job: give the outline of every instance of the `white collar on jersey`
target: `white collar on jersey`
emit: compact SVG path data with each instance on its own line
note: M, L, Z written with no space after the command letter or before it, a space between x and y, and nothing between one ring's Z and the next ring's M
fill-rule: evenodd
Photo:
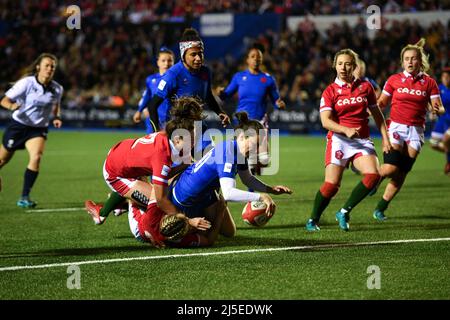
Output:
M341 80L337 77L336 76L335 83L341 87L343 87L347 85L344 81ZM352 84L361 79L356 78L355 77L352 83Z
M404 69L403 73L406 78L411 77L412 77L412 74L409 73L405 70ZM422 76L423 74L423 72L421 71L413 78L418 78Z

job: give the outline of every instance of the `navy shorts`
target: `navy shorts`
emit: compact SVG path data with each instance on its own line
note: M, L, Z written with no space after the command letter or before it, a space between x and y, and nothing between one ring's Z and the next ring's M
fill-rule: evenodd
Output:
M169 187L169 193L168 197L171 202L189 218L202 217L204 216L204 210L218 201L218 198L216 193L216 189L213 188L207 191L198 198L193 200L188 204L182 204L177 201L173 195L173 190L176 185L176 181L175 179Z
M33 127L27 126L16 121L12 120L8 126L7 126L3 136L2 144L9 152L24 149L26 141L36 137L42 137L47 140L48 128L46 127Z

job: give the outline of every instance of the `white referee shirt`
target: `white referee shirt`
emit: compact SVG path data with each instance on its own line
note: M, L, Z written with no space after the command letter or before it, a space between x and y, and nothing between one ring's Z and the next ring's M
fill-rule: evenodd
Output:
M63 93L63 87L55 81L52 81L46 88L38 82L36 76L28 76L17 81L5 94L9 99L21 105L18 109L14 111L12 116L14 120L25 125L35 127L47 127L49 124L52 111L55 106L60 104Z

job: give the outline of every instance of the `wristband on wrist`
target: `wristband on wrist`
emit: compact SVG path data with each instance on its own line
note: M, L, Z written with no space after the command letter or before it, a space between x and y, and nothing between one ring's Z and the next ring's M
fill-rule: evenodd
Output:
M61 121L62 120L60 116L56 116L52 119L55 120L60 120Z

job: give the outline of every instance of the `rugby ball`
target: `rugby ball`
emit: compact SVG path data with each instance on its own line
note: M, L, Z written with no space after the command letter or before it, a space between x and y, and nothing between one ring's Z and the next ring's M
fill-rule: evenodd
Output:
M246 223L253 226L260 227L264 226L271 218L266 215L266 209L267 207L265 203L261 201L253 201L251 202L247 202L242 212L242 218L244 221Z

